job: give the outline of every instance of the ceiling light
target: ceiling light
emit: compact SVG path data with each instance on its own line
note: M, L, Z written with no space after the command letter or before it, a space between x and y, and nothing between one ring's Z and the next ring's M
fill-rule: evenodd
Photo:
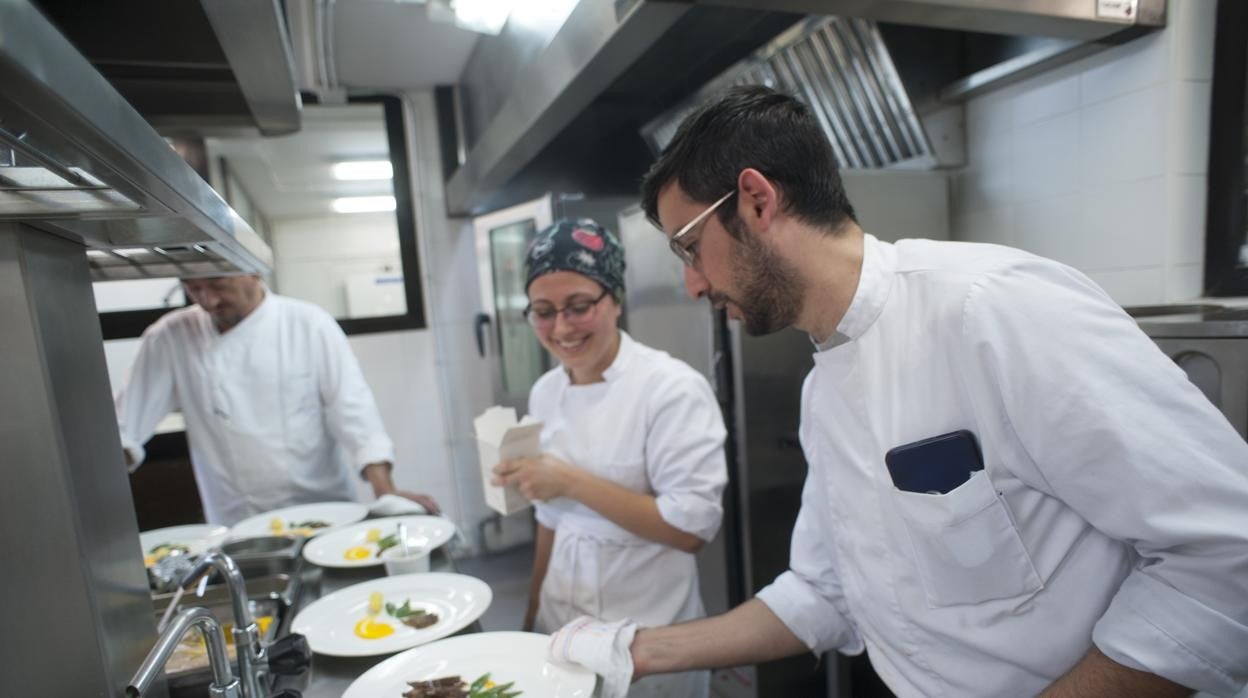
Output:
M361 196L359 197L346 197L334 199L331 204L334 211L340 213L357 213L395 211L396 203L394 196Z
M111 250L116 254L125 257L135 256L149 253L148 248L119 248Z
M453 16L453 23L460 28L480 33L495 35L499 34L505 24L513 6L517 4L515 0L439 0L429 3L430 18L434 21L447 21Z
M333 177L338 180L381 180L393 178L393 170L392 163L387 160L364 160L360 161L351 161L339 162L332 165L331 170Z

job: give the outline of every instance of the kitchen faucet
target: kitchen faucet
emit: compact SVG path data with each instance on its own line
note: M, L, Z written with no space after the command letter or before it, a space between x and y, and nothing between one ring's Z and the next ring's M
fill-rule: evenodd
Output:
M145 694L155 680L161 676L162 670L185 633L193 627L198 628L204 637L213 678L208 694L212 698L242 698L239 682L232 674L222 628L211 612L203 608L196 607L181 610L157 641L131 680L126 690L126 698L139 698Z
M267 665L267 650L261 645L259 628L250 611L243 577L235 562L228 556L217 549L204 555L199 562L181 582L181 588L188 589L204 575L214 569L220 573L225 580L230 597L234 618L233 638L238 659L243 698L263 698L266 694L262 687Z

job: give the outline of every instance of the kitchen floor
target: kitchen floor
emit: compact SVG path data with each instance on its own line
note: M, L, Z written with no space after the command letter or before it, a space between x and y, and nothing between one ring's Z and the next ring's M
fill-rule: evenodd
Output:
M527 605L531 569L533 561L533 545L526 544L502 551L489 553L480 556L455 560L456 568L460 573L479 578L489 585L493 593L493 601L480 620L484 631L516 631L521 629Z

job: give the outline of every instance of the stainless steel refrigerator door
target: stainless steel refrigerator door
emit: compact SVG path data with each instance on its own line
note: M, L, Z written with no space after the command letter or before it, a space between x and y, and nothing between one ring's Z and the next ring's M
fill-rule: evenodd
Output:
M527 302L523 264L527 247L536 232L552 223L550 196L545 196L535 200L477 218L473 222L476 243L482 305L492 324L486 343L487 351L497 359L490 363L495 404L515 407L522 413L527 410L527 399L530 388L549 366L549 360L523 315Z

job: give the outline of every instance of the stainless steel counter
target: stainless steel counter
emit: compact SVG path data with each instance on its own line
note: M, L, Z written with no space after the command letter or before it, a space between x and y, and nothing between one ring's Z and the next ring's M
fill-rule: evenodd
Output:
M340 698L352 682L369 669L393 655L384 655L362 658L347 658L331 657L318 654L314 656L311 672L305 676L279 680L274 689L293 688L302 691L303 698ZM335 591L355 584L386 576L382 565L352 569L336 569L322 568L309 564L305 572L304 591L293 612L292 617L314 601ZM444 546L430 555L431 571L453 573L457 571L453 560ZM463 634L481 631L480 621L476 621L456 634Z

